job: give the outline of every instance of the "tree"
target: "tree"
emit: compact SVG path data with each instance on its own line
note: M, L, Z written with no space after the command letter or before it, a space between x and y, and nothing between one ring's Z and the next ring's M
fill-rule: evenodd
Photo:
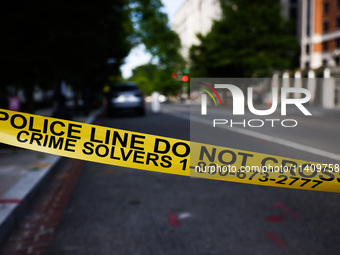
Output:
M168 28L167 17L160 9L162 5L160 0L104 0L92 1L70 0L49 1L37 0L27 1L19 0L5 2L0 9L0 27L2 34L0 45L1 60L4 64L2 70L2 84L19 84L26 89L27 98L30 102L28 111L33 112L32 92L35 84L44 85L55 84L56 89L63 80L79 89L86 89L92 95L101 89L106 82L116 79L120 74L119 68L133 45L143 42L151 53L158 59L162 70L166 70L170 67L174 68L183 61L178 53L180 42L178 36Z
M128 0L116 0L84 1L76 0L68 1L64 0L52 1L35 0L31 1L18 0L16 1L8 1L0 8L2 38L0 42L0 51L4 65L2 78L4 83L19 84L26 88L28 98L31 102L33 87L38 81L41 85L55 83L60 84L60 80L65 80L79 88L87 87L95 92L109 75L116 75L120 74L119 67L123 59L128 53L131 47L128 35L132 33L132 25L129 18ZM29 111L34 111L31 104Z
M139 87L141 91L145 94L149 94L156 89L155 86L154 82L156 73L158 69L156 65L149 63L147 64L136 67L133 71L132 70L133 74L130 78L130 80L134 81Z
M174 31L170 29L167 15L160 10L163 6L160 0L132 0L132 7L131 18L134 24L135 33L134 33L132 41L145 44L147 50L152 54L153 58L157 60L158 64L154 65L148 64L135 69L131 79L133 80L143 88L143 84L148 83L147 93L157 90L165 94L171 94L177 92L180 88L180 84L171 78L171 73L176 72L183 69L185 62L179 51L181 44L179 37Z
M232 1L221 0L222 18L214 23L211 30L206 36L198 35L200 41L200 45L192 46L190 50L191 70L192 75L198 77L261 77L271 75L274 70L293 68L297 65L296 61L299 49L297 38L293 33L294 29L292 22L284 19L281 15L281 8L279 1L267 0L255 0L251 1L243 0L230 0Z
M158 91L164 94L174 94L180 90L182 83L174 80L169 77L171 73L171 68L161 68L157 65L149 63L147 64L136 67L133 71L133 74L130 80L135 82L139 87L144 94L150 95L154 91Z
M135 32L133 40L138 43L143 42L150 53L159 60L160 65L163 67L168 67L183 66L184 60L179 51L181 44L179 37L174 31L170 29L167 15L160 9L164 6L160 0L131 0L132 6L131 18L134 23Z

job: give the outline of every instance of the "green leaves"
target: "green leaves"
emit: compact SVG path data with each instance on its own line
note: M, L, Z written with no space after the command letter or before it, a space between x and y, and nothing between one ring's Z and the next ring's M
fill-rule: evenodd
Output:
M176 33L169 28L167 15L161 11L162 5L161 0L102 0L94 1L66 0L52 1L34 0L30 1L19 0L15 1L7 1L0 10L2 37L0 41L0 52L5 66L2 70L2 83L7 84L23 84L32 88L37 82L41 86L51 86L63 80L77 88L89 87L95 91L100 91L103 85L109 81L109 77L113 77L111 81L116 80L120 73L119 67L133 46L139 43L144 43L153 56L159 60L157 68L160 72L157 77L171 69L175 71L182 68L184 61L178 51L180 47L180 41Z
M109 75L119 75L119 66L122 60L128 53L131 47L128 35L132 32L132 28L127 7L128 0L101 0L93 2L76 0L45 1L41 0L29 1L18 0L14 2L9 1L1 7L1 26L3 31L0 48L3 61L8 63L5 72L13 75L7 77L7 83L25 83L26 78L24 73L28 73L33 78L33 82L38 82L42 85L56 81L64 80L81 88L85 82L95 89ZM117 59L116 63L107 64L107 59ZM18 77L15 81L12 77Z
M152 64L148 64L137 67L133 70L133 76L129 79L134 81L139 87L144 94L149 95L154 91L158 91L166 95L175 93L179 91L182 87L182 82L178 81L171 78L171 74L173 69L169 68L161 68L157 65Z
M181 46L180 40L177 34L169 28L167 15L160 10L163 6L160 0L131 0L131 18L134 24L135 32L135 41L143 42L152 55L158 58L161 66L166 67L178 65L183 65L184 61L182 57L178 52Z
M252 1L240 0L232 1L221 1L221 6L223 13L222 19L218 21L214 22L212 29L206 36L199 36L201 44L197 46L193 46L190 51L190 57L192 65L191 69L194 76L200 77L204 76L217 77L261 77L270 75L275 70L286 69L294 67L294 61L298 52L298 47L297 38L294 34L292 24L280 16L280 6L277 1L267 0L256 0Z
M144 93L149 94L153 91L157 90L165 94L173 93L181 89L181 83L172 79L171 77L171 73L183 69L185 62L179 51L181 47L181 43L177 34L169 28L167 15L160 10L163 6L160 0L131 0L130 4L131 12L130 16L133 22L134 32L133 41L143 43L148 51L158 60L158 65L148 64L138 67L134 69L132 78L139 86Z

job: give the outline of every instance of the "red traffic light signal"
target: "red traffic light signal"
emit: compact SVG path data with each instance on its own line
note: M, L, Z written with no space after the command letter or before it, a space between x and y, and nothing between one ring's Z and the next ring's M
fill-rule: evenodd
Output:
M186 82L190 79L189 78L187 75L183 75L182 77L182 81L185 82Z
M178 77L178 74L174 72L172 74L172 78L175 79Z

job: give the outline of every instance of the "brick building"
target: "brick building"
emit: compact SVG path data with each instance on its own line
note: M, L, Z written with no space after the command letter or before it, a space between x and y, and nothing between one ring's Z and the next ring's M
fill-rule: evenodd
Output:
M330 67L339 66L340 62L340 0L302 0L301 42L301 69L316 69L322 67Z

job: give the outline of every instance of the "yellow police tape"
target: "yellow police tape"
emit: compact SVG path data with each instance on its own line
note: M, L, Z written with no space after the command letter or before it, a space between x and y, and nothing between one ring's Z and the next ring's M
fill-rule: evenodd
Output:
M172 174L244 183L271 186L310 190L340 192L340 176L338 164L323 164L252 152L217 146L210 145L147 134L64 120L0 109L0 142L23 148L74 158L101 163Z

